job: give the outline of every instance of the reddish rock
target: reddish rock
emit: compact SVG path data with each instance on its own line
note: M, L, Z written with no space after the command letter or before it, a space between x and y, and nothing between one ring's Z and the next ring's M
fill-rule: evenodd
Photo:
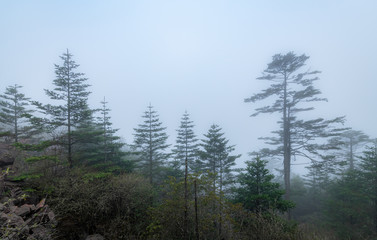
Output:
M43 207L44 207L46 199L44 197L36 206L36 210L38 210Z
M30 205L26 204L22 205L21 207L17 207L14 212L17 215L23 217L30 213L31 211Z

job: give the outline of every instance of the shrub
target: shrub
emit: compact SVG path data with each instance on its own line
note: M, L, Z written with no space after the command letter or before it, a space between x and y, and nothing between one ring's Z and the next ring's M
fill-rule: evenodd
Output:
M63 239L78 239L83 237L88 234L98 233L104 235L106 239L122 238L120 239L138 238L142 233L148 224L146 217L146 212L151 203L152 197L152 188L145 179L137 175L127 174L116 176L107 176L100 178L84 178L84 175L77 172L72 173L61 179L56 186L50 200L52 207L57 215L59 223L58 227L59 237Z

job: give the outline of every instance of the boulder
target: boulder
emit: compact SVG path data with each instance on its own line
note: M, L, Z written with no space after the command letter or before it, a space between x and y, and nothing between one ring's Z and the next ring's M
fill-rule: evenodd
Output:
M25 224L23 218L13 213L5 214L7 213L2 213L0 216L0 222L8 226L8 225L14 227L20 227Z
M23 217L30 213L31 212L31 208L30 205L26 204L23 205L19 207L16 207L16 209L14 211L15 214L19 216Z

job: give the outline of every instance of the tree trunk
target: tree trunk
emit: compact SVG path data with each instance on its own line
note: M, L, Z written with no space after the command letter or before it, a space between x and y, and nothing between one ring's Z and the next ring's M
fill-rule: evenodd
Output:
M184 210L184 229L185 239L189 239L188 228L188 193L187 184L188 168L188 164L187 151L186 149L185 167L185 172L184 189L184 205L185 203Z
M290 200L290 167L291 163L290 148L290 139L289 118L289 109L287 101L287 75L288 74L284 73L284 81L283 112L283 141L284 163L284 172L285 194L285 198L286 200ZM288 219L292 218L291 217L290 211L288 211Z
M68 82L67 93L67 114L68 114L67 118L68 131L67 129L68 141L68 157L69 167L71 168L73 167L72 156L72 148L71 129L71 100L70 77L69 58L69 53L67 48L67 78Z
M195 178L194 183L194 196L195 200L194 198L195 204L195 228L196 240L199 240L200 237L199 233L199 229L198 224L199 226L198 219L198 206L197 202L198 204L197 197L197 182Z

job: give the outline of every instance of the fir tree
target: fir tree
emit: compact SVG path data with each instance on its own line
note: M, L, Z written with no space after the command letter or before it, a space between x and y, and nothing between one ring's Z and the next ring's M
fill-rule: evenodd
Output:
M230 142L224 137L224 133L220 132L223 130L217 125L213 124L205 135L205 139L202 140L201 146L203 150L199 152L201 159L201 164L204 171L211 173L213 182L213 189L212 191L216 193L216 189L218 188L219 200L219 204L218 211L219 219L217 223L218 235L222 237L222 217L223 213L222 209L223 203L223 197L224 191L229 185L233 183L234 179L233 171L232 167L235 166L235 160L241 156L239 155L230 155L233 150L234 152L234 146L227 144ZM215 211L215 206L213 206L213 207Z
M13 139L13 142L17 143L21 137L29 137L33 134L31 130L33 129L27 124L27 120L26 116L31 114L33 111L26 108L29 106L29 102L30 98L25 97L25 95L18 90L23 87L16 84L12 86L7 87L3 95L0 96L3 100L0 101L1 112L0 113L0 122L6 126L9 130Z
M361 163L360 165L365 186L365 194L371 204L372 208L370 212L371 214L371 218L374 224L374 235L377 236L377 146L369 147L364 153L363 157L361 157Z
M247 161L246 164L247 164L246 171L242 173L238 176L238 182L240 186L235 189L235 201L243 204L246 209L255 213L263 213L269 210L279 210L280 212L284 212L295 205L289 201L283 200L284 191L280 189L279 184L272 182L274 175L270 174L268 169L266 169L266 162L257 157L254 161Z
M185 239L189 238L188 237L188 194L187 183L189 164L192 169L195 160L196 160L198 149L197 139L194 133L193 128L194 126L192 121L190 121L189 115L186 110L181 120L181 124L179 129L177 130L178 134L175 147L173 151L176 161L178 161L180 166L184 166L185 171L184 182L184 198L185 202L184 215L184 225Z
M134 141L135 147L140 151L140 155L139 166L144 174L148 177L151 184L155 184L160 174L161 167L165 164L169 156L165 151L169 146L166 142L168 137L165 131L167 127L162 127L162 122L159 121L158 115L151 105L149 105L143 116L144 120L144 123L140 124L138 128L135 128Z
M83 73L76 72L79 66L73 59L67 48L67 52L62 55L63 65L59 65L55 64L55 69L56 79L52 81L55 86L54 90L45 90L46 94L50 99L59 101L62 105L52 105L50 104L44 105L38 102L33 102L40 110L42 112L51 118L44 119L46 124L53 130L58 129L66 131L65 141L63 143L67 148L67 158L70 169L73 167L73 146L84 139L76 134L77 140L73 140L74 132L81 128L82 131L87 130L92 123L92 115L93 111L89 108L87 101L90 93L87 89L90 85L86 84L87 79Z
M112 124L110 114L110 110L107 105L108 103L105 98L101 101L102 107L99 111L100 116L96 118L98 126L101 131L100 139L99 144L99 154L98 158L107 165L115 165L119 166L122 165L122 161L125 154L122 150L123 145L125 144L120 141L120 137L115 135L118 129L112 128Z
M189 115L186 111L183 115L181 120L181 124L179 129L177 129L178 135L177 134L176 144L173 150L174 157L180 167L184 166L185 172L193 171L196 171L195 167L198 154L198 147L196 135L194 134L193 127L194 127L193 123L190 119Z
M217 125L213 124L205 135L205 139L202 140L201 147L204 149L200 153L202 168L204 171L208 171L212 173L216 176L213 180L213 188L219 187L220 191L223 191L223 187L229 185L233 180L233 171L232 167L236 165L235 160L241 156L239 155L230 155L235 149L233 145L229 145L229 141L224 137L224 133L220 132L223 130Z

